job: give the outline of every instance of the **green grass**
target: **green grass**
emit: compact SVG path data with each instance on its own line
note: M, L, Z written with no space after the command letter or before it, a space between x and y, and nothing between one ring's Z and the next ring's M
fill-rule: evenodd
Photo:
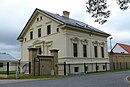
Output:
M14 71L9 71L9 74L15 74L16 72L16 70L12 70ZM0 71L0 74L7 74L7 71Z
M21 74L20 76L19 74L19 79L34 79L47 78L62 78L66 76L60 75L47 75L39 76L35 76L27 74Z
M35 76L28 74L19 74L18 76L19 78L17 79L36 79L49 78L62 78L67 76L59 75L52 75L54 76L50 75L36 76ZM92 72L88 72L85 74L101 74L113 72L125 72L130 70L130 69L125 69L127 70L112 70L104 71ZM0 79L16 79L16 73L15 75L16 71L10 71L10 74L6 77L8 78L2 77L0 77ZM0 74L5 74L6 76L6 71L0 71ZM80 73L83 74L85 73Z
M60 75L49 75L39 76L35 76L28 74L19 74L18 76L19 78L17 79L36 79L49 78L62 78L66 76ZM16 74L11 74L6 77L8 78L2 77L0 77L0 79L16 79Z

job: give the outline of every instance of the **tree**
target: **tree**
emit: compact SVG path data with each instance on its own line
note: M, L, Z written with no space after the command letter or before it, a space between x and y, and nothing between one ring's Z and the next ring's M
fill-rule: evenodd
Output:
M103 24L107 22L107 18L109 18L109 17L111 13L111 12L108 8L110 5L109 6L107 0L88 0L86 4L88 5L86 5L87 9L87 12L92 15L93 18L95 18L95 22L98 22L99 24ZM130 2L130 0L115 0L115 2L119 5L120 9L124 11L128 9L129 8L130 8L129 6Z

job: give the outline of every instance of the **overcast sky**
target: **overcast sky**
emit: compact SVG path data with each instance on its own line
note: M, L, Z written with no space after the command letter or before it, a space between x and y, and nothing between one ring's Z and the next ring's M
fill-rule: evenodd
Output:
M93 23L94 19L87 13L86 12L86 0L0 0L0 25L1 23L0 32L0 52L5 52L10 54L16 58L19 58L20 56L20 46L18 41L16 40L18 36L27 22L30 17L35 9L36 8L37 8L48 11L53 13L57 13L61 15L62 15L62 11L66 10L70 12L70 18L76 19L86 23L90 25L108 33L112 35L113 39L112 40L112 45L113 47L116 43L120 43L129 44L130 46L130 40L129 42L130 36L130 29L129 31L130 25L130 10L125 11L121 11L116 4L117 3L109 2L111 7L109 7L112 12L112 13L109 19L108 18L108 22L103 25L99 25L98 23ZM108 37L108 49L110 44Z

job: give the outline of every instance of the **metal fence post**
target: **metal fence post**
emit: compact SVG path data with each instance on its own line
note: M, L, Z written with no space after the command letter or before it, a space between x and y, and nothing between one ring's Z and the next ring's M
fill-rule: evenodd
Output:
M70 64L68 64L69 66L69 74L71 74Z
M122 62L120 62L120 68L122 71Z
M97 69L98 67L96 62L96 64L96 73L98 71Z
M66 62L64 62L64 75L66 75Z
M128 66L126 61L126 69L128 69Z
M107 70L107 63L105 62L106 72Z
M31 62L29 62L29 74L31 74Z
M7 75L9 75L9 62L7 62Z
M86 63L84 63L84 73L86 73Z

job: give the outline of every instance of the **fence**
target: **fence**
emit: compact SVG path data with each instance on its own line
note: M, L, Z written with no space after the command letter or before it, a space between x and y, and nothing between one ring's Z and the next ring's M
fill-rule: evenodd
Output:
M106 71L110 69L109 64L110 63L87 63L73 64L65 62L64 62L64 66L63 64L64 70L64 75L73 74L85 73L89 72L93 72Z
M25 74L29 74L31 70L29 69L31 69L30 66L30 62L26 61L24 62L20 62L20 73Z
M15 74L16 72L17 66L17 62L1 62L0 65L0 74L7 74L7 75L11 74Z
M111 63L110 64L110 69L115 70L121 70L130 69L130 62L113 62Z

